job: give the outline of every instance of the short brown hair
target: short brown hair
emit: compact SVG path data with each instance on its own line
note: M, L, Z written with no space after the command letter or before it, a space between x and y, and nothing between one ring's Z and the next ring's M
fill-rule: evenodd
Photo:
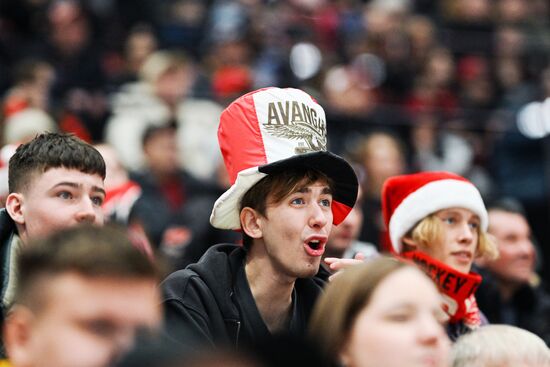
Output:
M9 162L8 179L9 193L18 192L27 189L33 175L37 173L43 173L52 168L62 168L75 169L88 174L96 174L105 179L106 173L105 163L101 155L94 147L71 134L49 133L44 133L37 136L29 142L19 146Z
M434 214L429 215L420 221L406 236L409 237L416 243L426 246L430 246L434 243L439 243L443 235L441 222L434 213ZM480 228L478 228L478 243L476 256L480 256L486 259L491 260L498 258L498 250L495 242L491 235L487 233Z
M244 207L252 208L265 217L268 204L278 204L286 197L297 190L301 185L305 185L320 181L326 182L332 191L334 188L334 183L328 176L320 171L312 169L305 170L296 168L274 174L267 175L246 192L243 196L239 208L240 213ZM243 232L243 245L247 250L252 243L252 239Z
M23 247L17 259L18 281L15 297L15 303L25 305L29 307L40 307L44 300L41 296L43 292L43 286L51 277L70 272L92 278L152 279L158 282L162 276L160 267L132 245L124 227L114 224L109 224L103 227L98 227L86 224L72 227L59 231L45 238L32 242L27 246Z

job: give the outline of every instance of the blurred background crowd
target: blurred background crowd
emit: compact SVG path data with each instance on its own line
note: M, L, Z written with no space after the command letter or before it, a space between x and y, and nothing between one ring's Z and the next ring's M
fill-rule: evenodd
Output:
M550 183L550 143L550 4L544 0L176 0L1 0L0 5L0 91L2 134L0 189L2 197L7 192L6 164L16 145L45 130L71 132L98 147L108 164L106 210L112 219L126 224L142 236L152 252L163 253L179 268L199 258L206 247L220 241L237 242L240 234L215 230L207 223L214 200L228 187L217 142L216 132L220 111L235 98L251 90L269 86L297 87L313 95L327 112L329 149L353 162L362 180L362 223L358 229L359 240L379 246L383 225L380 210L380 188L387 176L423 170L448 170L466 177L479 188L486 201L510 196L522 203L539 246L538 270L550 284Z

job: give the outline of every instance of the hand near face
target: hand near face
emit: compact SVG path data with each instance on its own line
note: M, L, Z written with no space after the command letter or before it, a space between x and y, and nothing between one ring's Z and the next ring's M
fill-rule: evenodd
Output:
M365 255L360 252L355 255L354 259L337 258L333 257L328 257L324 259L325 264L326 263L333 274L329 277L329 281L332 281L340 272L340 271L345 269L351 266L363 263L365 260Z

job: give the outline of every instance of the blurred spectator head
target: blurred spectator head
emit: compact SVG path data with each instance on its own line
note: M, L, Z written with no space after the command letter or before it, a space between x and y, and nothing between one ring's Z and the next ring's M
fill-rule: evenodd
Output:
M446 318L441 307L441 297L434 283L417 268L393 258L383 256L366 263L347 268L332 281L328 285L315 307L310 324L309 334L323 353L337 365L350 366L370 366L403 367L426 365L428 359L431 366L443 367L448 365L449 340L442 324Z
M410 12L412 4L410 0L375 0L369 2L365 8L364 17L364 22L368 33L375 37L378 37L390 34L391 32L399 30L401 28L402 22Z
M515 326L509 325L504 325L494 324L485 326L462 336L454 343L451 353L452 367L507 367L512 366L535 367L550 366L550 351L542 339L531 332Z
M55 122L47 113L40 109L34 108L27 108L10 116L4 121L4 131L3 135L4 139L4 144L16 144L25 143L33 139L37 135L46 132L56 132L58 128Z
M3 108L4 116L8 117L13 114L29 107L45 110L49 110L50 89L54 80L54 72L52 67L48 62L38 59L26 59L17 64L14 71L13 87L8 92L3 102Z
M145 156L146 164L151 171L161 176L170 175L174 174L178 169L179 165L178 160L178 146L176 132L176 128L170 124L166 126L149 126L144 133L142 140L143 151Z
M356 203L345 219L338 225L332 227L325 249L325 256L330 257L342 257L346 250L349 249L358 238L360 233L363 222L362 197L362 189L360 185L358 189L359 190Z
M458 62L457 70L461 89L461 96L464 107L489 107L493 101L494 95L494 88L490 73L490 66L488 61L485 57L469 55L461 58Z
M138 25L131 30L127 37L125 44L125 49L124 51L128 69L133 73L137 74L145 61L157 48L157 39L152 28L146 25Z
M384 182L388 177L404 173L406 169L404 146L400 139L394 135L384 132L374 132L360 139L352 153L353 159L363 166L365 173L364 190L364 194L369 197L380 197L381 189Z
M514 90L514 88L519 86L524 80L525 73L523 64L519 58L515 57L499 57L495 62L495 74L497 85L505 92Z
M161 277L160 269L132 245L123 228L109 227L80 226L62 231L24 247L18 258L18 284L14 303L7 318L5 328L5 343L10 362L14 367L53 366L108 366L130 347L135 334L142 330L157 331L161 321L160 298L157 284Z
M449 87L453 80L455 75L455 64L451 52L445 48L435 48L427 55L426 68L423 75L428 79L430 84L435 87L442 88Z
M445 17L454 21L468 23L480 23L489 21L491 19L492 5L490 0L447 0L442 2L443 13Z
M481 260L480 265L487 269L499 279L503 284L509 285L511 290L531 282L535 273L536 261L536 250L533 240L530 226L526 219L522 206L516 201L512 199L504 199L494 203L488 208L489 218L489 225L488 232L495 238L499 253L499 257L492 261Z
M50 5L47 14L49 25L49 33L50 39L55 48L64 56L71 56L79 52L86 47L91 35L91 25L88 16L80 3L74 0L55 0Z
M436 28L433 22L429 17L418 15L412 15L407 19L406 28L410 39L413 55L423 56L430 49L436 45Z
M168 50L160 50L154 52L146 59L141 68L139 73L141 80L150 85L155 95L169 105L174 106L185 97L188 96L194 82L192 62L181 52Z
M329 69L325 76L322 87L327 103L327 108L344 115L360 116L365 115L372 111L377 105L376 97L369 85L362 83L363 79L351 65L338 65Z
M508 24L513 24L522 23L528 21L531 15L529 2L524 0L498 0L495 7L496 12L495 16L499 23Z
M519 27L510 25L502 25L497 28L494 35L494 47L495 57L523 57L526 47L526 36Z

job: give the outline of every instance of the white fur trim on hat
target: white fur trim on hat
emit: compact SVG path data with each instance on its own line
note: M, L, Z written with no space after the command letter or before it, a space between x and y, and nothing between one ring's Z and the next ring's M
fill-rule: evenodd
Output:
M389 229L391 242L394 249L397 253L401 253L401 238L421 220L427 216L440 210L454 207L463 208L470 210L479 216L482 230L486 231L488 226L488 215L480 193L474 185L468 182L451 179L444 179L431 182L421 187L407 196L394 211L389 223Z

